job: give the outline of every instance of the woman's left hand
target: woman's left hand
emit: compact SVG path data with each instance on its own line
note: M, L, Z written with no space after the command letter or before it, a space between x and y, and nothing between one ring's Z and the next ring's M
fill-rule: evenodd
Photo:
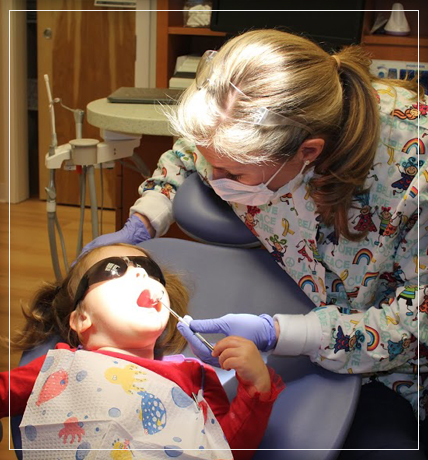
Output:
M229 336L236 336L243 337L253 342L259 350L265 352L270 350L276 346L277 336L273 318L266 314L259 315L247 314L228 314L220 318L203 320L194 320L190 321L190 327L194 332L198 332L202 334L207 333L220 333Z

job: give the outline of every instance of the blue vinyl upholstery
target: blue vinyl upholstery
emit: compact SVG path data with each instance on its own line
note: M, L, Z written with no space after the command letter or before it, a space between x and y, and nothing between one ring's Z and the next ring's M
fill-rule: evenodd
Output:
M175 239L162 238L148 241L141 244L164 268L180 274L192 293L190 313L195 319L212 318L232 312L237 313L241 312L258 314L267 313L272 315L278 312L298 314L306 314L315 306L296 284L274 261L268 252L262 249L250 249L222 247ZM352 421L360 390L361 380L359 376L334 374L314 364L306 357L280 357L269 355L267 361L285 381L286 387L275 403L270 422L260 449L340 449ZM320 460L335 459L339 452L332 450L318 451L267 451L259 450L254 459ZM218 373L230 399L235 394L236 384L233 373L219 369ZM213 343L222 336L206 335ZM183 354L192 355L190 349L186 348Z
M198 174L194 173L188 177L178 190L173 202L173 209L174 217L179 227L187 234L198 241L212 244L237 247L256 247L260 246L260 242L235 214L229 205L218 197L214 191L209 187L203 184Z

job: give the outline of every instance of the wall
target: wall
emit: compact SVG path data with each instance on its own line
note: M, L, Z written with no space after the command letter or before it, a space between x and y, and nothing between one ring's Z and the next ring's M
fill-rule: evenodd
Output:
M8 197L8 117L8 30L8 17L7 2L1 2L0 7L0 201L2 202L7 201Z
M16 203L29 198L28 169L27 112L26 23L26 11L14 11L10 12L10 25L9 21L9 10L15 9L20 10L25 9L25 0L6 0L1 2L1 61L0 100L1 112L0 125L1 129L0 174L0 201L7 201L10 187L10 203ZM9 127L8 120L10 124L10 157L9 154ZM10 40L10 68L9 65L9 38ZM10 178L8 174L9 168L10 159ZM9 74L11 83L9 89ZM10 102L10 115L9 112L9 100Z
M135 76L135 87L147 87L154 88L156 85L156 16L157 0L137 0L136 7L136 53Z

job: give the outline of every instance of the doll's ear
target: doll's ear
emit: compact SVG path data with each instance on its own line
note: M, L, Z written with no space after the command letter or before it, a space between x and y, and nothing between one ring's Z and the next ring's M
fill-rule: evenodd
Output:
M89 315L83 310L79 311L76 310L71 313L69 323L71 329L75 331L79 334L85 333L92 325L92 321Z

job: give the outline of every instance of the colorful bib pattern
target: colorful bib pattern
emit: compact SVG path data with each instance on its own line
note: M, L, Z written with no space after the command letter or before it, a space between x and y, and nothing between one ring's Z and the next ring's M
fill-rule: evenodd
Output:
M37 379L20 426L23 445L24 458L47 460L83 460L102 459L125 460L178 458L183 459L232 459L230 449L219 424L202 395L202 390L192 398L173 382L147 369L124 360L86 351L51 350Z

